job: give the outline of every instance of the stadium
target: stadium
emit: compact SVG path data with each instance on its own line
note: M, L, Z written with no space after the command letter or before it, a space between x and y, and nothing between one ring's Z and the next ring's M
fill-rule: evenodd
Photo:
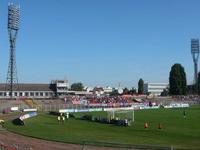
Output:
M134 96L127 98L127 96L93 98L84 96L71 96L69 95L62 99L39 99L5 100L1 100L1 110L4 115L1 115L1 119L6 122L2 124L0 140L4 141L2 147L7 146L16 149L43 149L42 144L47 142L43 140L53 141L48 143L48 149L67 149L66 146L70 149L74 148L75 149L199 149L199 138L200 132L198 123L196 123L199 119L199 106L196 100L197 97L184 97L184 99L179 97L158 98L150 99L142 98L142 101L135 100ZM58 119L58 117L64 116L66 120ZM37 138L42 140L36 140L31 138ZM25 140L23 143L21 139ZM82 102L84 98L84 103Z
M73 150L125 150L129 149L136 150L184 150L191 149L195 150L200 149L200 97L197 95L174 95L160 96L160 92L169 88L168 84L146 83L144 93L120 93L108 94L113 89L107 88L107 93L102 93L103 89L98 87L90 91L84 90L80 91L70 90L69 80L52 80L49 84L39 83L18 83L15 55L15 44L19 27L20 7L9 2L8 9L8 27L10 47L10 56L6 83L0 83L0 150ZM156 94L154 95L148 94L150 90ZM196 45L198 40L194 40Z

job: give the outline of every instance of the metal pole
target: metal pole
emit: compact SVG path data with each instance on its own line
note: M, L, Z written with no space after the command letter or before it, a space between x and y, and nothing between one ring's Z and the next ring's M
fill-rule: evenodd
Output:
M199 51L199 39L191 39L191 53L193 58L194 66L194 79L195 93L199 92L196 90L198 90L197 86L198 78L198 65Z
M6 83L6 91L9 91L9 95L12 100L13 96L13 91L17 91L17 86L18 82L17 75L16 62L15 53L16 41L17 35L19 28L19 10L19 6L11 4L9 4L8 7L8 30L10 46L10 56L8 70L7 78Z

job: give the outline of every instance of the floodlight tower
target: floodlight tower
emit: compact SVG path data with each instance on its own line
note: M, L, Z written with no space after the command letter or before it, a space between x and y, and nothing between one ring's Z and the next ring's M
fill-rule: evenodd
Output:
M194 66L194 84L196 84L198 79L198 65L199 51L199 39L191 39L191 53L193 58Z
M16 91L17 89L18 80L17 76L16 59L15 55L16 45L16 40L19 28L20 10L20 9L19 5L15 5L11 3L9 3L8 6L8 30L10 46L10 52L9 61L7 77L6 82L6 90L9 91L9 95L11 99L14 95L13 91Z

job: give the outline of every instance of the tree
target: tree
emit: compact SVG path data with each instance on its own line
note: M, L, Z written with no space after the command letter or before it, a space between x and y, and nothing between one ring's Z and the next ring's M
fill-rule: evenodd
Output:
M168 93L168 89L164 89L161 93L161 96L168 96L169 92Z
M132 94L136 94L137 92L135 88L133 86L132 89L130 89L129 93Z
M73 83L71 86L71 90L74 91L83 91L84 86L82 86L84 85L80 82L76 83Z
M186 74L183 67L182 68L181 64L174 64L171 68L169 79L170 88L169 91L171 95L185 95L186 93L186 86L187 88L186 83L187 85L186 80Z
M124 95L129 94L129 90L126 86L123 90L123 93Z
M140 78L139 82L138 83L138 94L143 94L144 87L144 83L143 79Z
M110 94L110 96L118 96L119 95L118 90L114 89L113 90Z

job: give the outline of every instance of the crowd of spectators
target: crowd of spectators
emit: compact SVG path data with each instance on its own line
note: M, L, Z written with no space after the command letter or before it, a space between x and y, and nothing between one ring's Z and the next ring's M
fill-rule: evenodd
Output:
M102 97L96 97L90 100L89 103L93 103L93 104L97 103L106 104L121 103L132 103L132 102L131 98L127 98L122 96L106 96Z
M192 104L200 104L200 96L196 95L187 95L189 96L182 95L178 95L180 96L174 96L172 97L174 101L187 103Z
M127 106L132 104L135 103L133 97L117 96L101 96L99 97L95 96L91 97L81 96L71 96L67 97L67 102L71 102L73 104L82 104L90 106L111 106L115 107L120 106ZM196 104L200 104L200 96L196 95L187 95L189 96L180 95L178 96L175 96L164 98L165 99L157 97L159 98L146 99L142 99L141 103L145 104L149 104L149 101L153 106L156 105L161 105L159 104L167 105L174 102L181 103L187 103L191 105Z
M70 103L74 104L78 104L93 105L122 105L131 104L133 103L132 98L128 97L120 96L105 96L99 97L95 96L91 97L79 96L70 96L66 98L65 99L66 103L72 102Z

